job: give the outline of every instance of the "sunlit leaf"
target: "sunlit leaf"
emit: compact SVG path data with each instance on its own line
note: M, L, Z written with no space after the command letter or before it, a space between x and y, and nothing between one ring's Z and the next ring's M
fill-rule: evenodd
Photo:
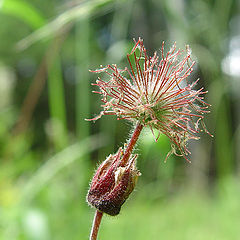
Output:
M103 135L93 135L79 142L69 146L50 158L45 164L41 166L38 170L32 177L25 186L22 192L22 200L25 201L33 198L36 194L36 193L40 191L45 184L49 181L60 171L77 160L89 153L106 145L108 141Z
M97 13L101 10L106 10L105 6L110 7L112 7L108 4L114 1L112 0L91 0L93 1L89 1L83 2L83 3L69 9L58 16L52 21L45 25L41 28L37 30L25 38L18 42L17 47L18 49L22 50L28 47L37 41L38 41L45 38L51 37L57 34L69 24L73 22L78 19L82 19L88 16L91 16Z
M20 19L29 25L31 28L36 29L44 25L45 21L45 19L39 11L30 4L24 1L18 0L2 0L4 1L0 2L0 12L13 16Z

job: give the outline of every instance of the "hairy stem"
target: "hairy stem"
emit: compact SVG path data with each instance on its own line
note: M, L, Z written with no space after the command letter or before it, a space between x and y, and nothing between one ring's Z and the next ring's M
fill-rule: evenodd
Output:
M139 123L136 126L136 127L129 142L127 147L124 153L123 160L122 158L121 165L123 166L125 165L129 158L138 139L142 129L143 129L143 125Z
M93 222L93 223L91 231L89 240L96 240L97 238L99 228L103 214L103 213L97 210L96 209L95 216Z
M121 161L121 166L124 166L128 161L131 154L138 139L143 128L143 125L139 123L136 126L136 127L129 142L125 151L123 157ZM96 240L99 228L103 214L103 213L97 210L96 211L95 216L93 222L90 236L89 240Z

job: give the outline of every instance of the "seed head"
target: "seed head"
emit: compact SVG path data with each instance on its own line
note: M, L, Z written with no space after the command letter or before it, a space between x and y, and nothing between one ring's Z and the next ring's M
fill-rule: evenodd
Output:
M126 119L133 122L139 122L144 126L148 126L151 130L157 142L160 134L164 134L171 140L172 149L167 156L173 153L177 155L184 156L187 161L187 156L190 152L187 148L187 143L189 139L199 139L198 133L203 130L209 134L203 121L204 114L209 112L207 109L209 105L203 99L203 95L207 93L203 88L196 90L193 88L197 85L198 80L190 84L187 79L193 70L194 62L191 58L191 53L188 45L185 51L176 48L176 43L164 56L164 44L162 42L161 57L155 52L152 57L148 56L145 48L143 44L143 40L139 38L132 50L130 54L126 54L129 66L123 69L119 69L115 64L93 71L97 73L104 73L109 77L103 81L100 76L94 85L100 87L100 92L93 91L102 95L103 110L97 117L88 120L97 120L103 115L116 115L120 119ZM158 133L156 137L154 134L154 128Z
M128 197L133 190L135 186L138 176L140 176L140 172L136 168L136 161L137 155L131 155L127 162L125 164L122 160L123 155L124 155L123 151L120 147L118 151L115 155L110 155L98 168L92 180L89 191L87 196L87 200L90 205L96 208L100 211L108 214L113 216L119 214L121 207Z

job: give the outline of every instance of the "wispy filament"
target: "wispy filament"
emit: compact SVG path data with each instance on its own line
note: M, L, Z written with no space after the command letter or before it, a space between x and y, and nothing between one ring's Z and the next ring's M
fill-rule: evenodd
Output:
M155 51L153 56L149 57L143 44L143 40L139 39L135 44L130 54L127 54L127 58L130 68L120 69L114 64L91 72L104 73L109 77L105 80L98 78L95 85L99 87L101 91L95 92L102 95L103 110L97 117L88 120L97 120L103 115L115 115L120 119L126 119L134 122L138 122L144 126L149 126L153 133L153 129L158 129L159 134L164 134L172 141L172 149L167 157L172 153L182 156L189 161L187 156L190 152L187 148L187 143L189 139L199 139L198 134L202 129L209 134L203 121L204 117L203 114L209 112L206 110L209 105L203 101L203 95L208 93L202 89L194 90L198 80L190 84L187 79L192 72L195 62L191 58L189 47L186 48L186 52L181 50L177 50L176 43L164 56L164 42L162 46L160 58Z

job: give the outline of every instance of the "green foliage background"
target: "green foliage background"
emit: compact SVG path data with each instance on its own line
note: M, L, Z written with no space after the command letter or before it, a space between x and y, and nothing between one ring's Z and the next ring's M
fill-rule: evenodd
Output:
M191 165L179 157L171 156L165 164L165 157L170 148L168 139L162 135L156 144L149 130L144 131L139 142L137 151L140 155L138 162L138 167L142 173L135 191L124 206L120 215L116 217L104 217L100 231L99 239L152 239L239 240L240 212L239 162L240 158L239 146L240 142L239 119L240 96L239 71L233 71L234 67L240 66L240 33L239 14L240 2L236 0L114 0L64 1L50 0L0 0L0 177L0 240L45 240L88 239L94 210L89 208L85 202L89 181L96 167L108 155L115 152L127 139L132 127L128 122L118 121L113 117L104 117L95 123L83 121L100 111L100 97L91 93L96 76L87 71L106 64L116 63L122 66L126 63L125 54L130 51L133 45L132 38L143 37L149 55L160 48L163 39L168 47L176 40L178 47L184 48L186 44L190 45L197 64L192 80L200 78L200 86L204 86L208 91L207 100L212 106L206 122L214 138L202 134L200 141L190 143L191 155Z

